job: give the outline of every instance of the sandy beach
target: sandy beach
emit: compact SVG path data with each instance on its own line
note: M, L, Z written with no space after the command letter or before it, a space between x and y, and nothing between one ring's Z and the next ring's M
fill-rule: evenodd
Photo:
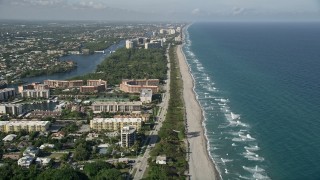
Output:
M179 61L180 69L183 81L183 95L185 103L187 115L187 123L188 141L190 145L190 150L189 148L190 156L189 162L190 178L192 179L199 180L220 179L218 172L215 167L207 151L207 142L206 138L204 134L204 130L202 125L203 117L201 108L196 98L195 94L193 90L193 79L189 71L189 68L186 62L185 57L182 51L182 45L177 46L177 53Z

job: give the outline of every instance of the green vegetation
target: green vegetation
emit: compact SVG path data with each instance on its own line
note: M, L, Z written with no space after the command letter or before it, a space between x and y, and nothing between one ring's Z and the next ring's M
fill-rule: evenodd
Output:
M99 161L91 163L85 163L83 171L79 171L74 169L69 165L65 165L60 168L56 169L49 167L46 169L42 169L34 165L27 169L22 168L18 167L17 163L9 160L7 161L5 166L0 167L0 179L26 180L33 179L44 180L42 179L51 180L59 180L80 179L84 180L89 179L105 180L109 179L120 180L125 179L125 174L123 173L115 166L106 162Z
M184 179L186 178L184 174L187 168L186 153L186 149L184 140L185 138L184 111L184 105L182 97L182 84L180 72L176 55L174 48L172 47L169 52L170 58L171 69L170 74L171 78L170 83L170 97L167 115L162 127L159 132L160 141L151 152L152 159L150 159L149 164L150 170L149 170L147 179ZM157 165L154 161L157 155L167 155L167 165Z
M123 48L118 50L103 61L97 68L96 73L92 73L77 77L72 79L81 79L85 80L90 79L103 79L109 81L107 82L114 85L120 83L122 79L128 79L135 78L133 79L154 78L164 80L166 79L167 65L164 49L127 49Z
M68 63L64 61L60 61L58 65L49 66L47 69L31 69L27 70L22 73L21 72L20 78L31 77L43 75L50 75L56 73L61 73L68 72L76 68L76 63Z
M88 42L84 44L84 47L88 49L90 53L94 53L94 51L98 51L103 50L107 48L116 42L119 42L119 39L117 38L111 38L109 39L102 39L98 41Z

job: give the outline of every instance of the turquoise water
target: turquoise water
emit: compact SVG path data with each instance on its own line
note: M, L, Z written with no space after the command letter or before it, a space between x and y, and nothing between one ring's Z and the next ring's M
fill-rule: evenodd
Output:
M320 179L320 138L319 134L320 130L320 36L320 24L314 23L195 23L189 27L186 33L186 43L183 49L187 58L191 71L196 83L195 89L199 101L204 111L206 132L209 142L209 151L216 164L223 179Z

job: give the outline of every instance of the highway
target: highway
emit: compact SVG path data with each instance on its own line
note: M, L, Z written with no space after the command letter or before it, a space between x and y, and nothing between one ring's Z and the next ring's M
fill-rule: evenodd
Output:
M169 52L170 44L169 44L166 52L166 56L168 61L168 69L169 69L167 73L167 81L164 87L165 92L162 97L162 101L159 105L160 109L158 113L158 121L153 130L150 132L149 141L146 145L147 145L147 148L143 156L136 159L136 163L134 167L132 169L131 173L133 173L133 169L137 169L135 174L134 176L134 180L137 180L142 179L147 167L148 167L148 161L147 161L150 156L149 154L151 149L153 148L158 139L158 131L159 131L161 127L167 111L170 97L170 63Z

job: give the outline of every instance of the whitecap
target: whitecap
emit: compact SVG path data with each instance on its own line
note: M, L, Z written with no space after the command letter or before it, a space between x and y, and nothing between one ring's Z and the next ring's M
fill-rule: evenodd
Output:
M246 158L251 161L264 161L264 158L259 156L259 155L256 154L255 156L248 155L244 156Z
M257 166L253 167L249 167L243 166L243 170L244 169L249 172L254 173L265 172L265 170Z
M261 149L256 145L254 146L245 146L244 148L247 150L253 151L257 151Z

